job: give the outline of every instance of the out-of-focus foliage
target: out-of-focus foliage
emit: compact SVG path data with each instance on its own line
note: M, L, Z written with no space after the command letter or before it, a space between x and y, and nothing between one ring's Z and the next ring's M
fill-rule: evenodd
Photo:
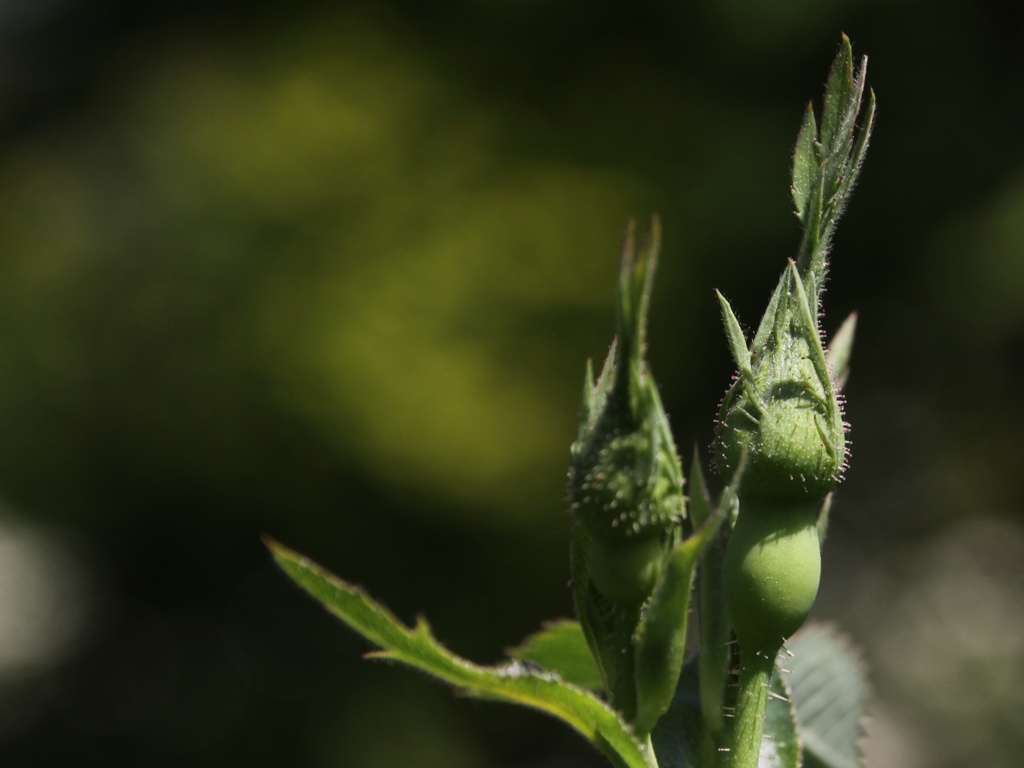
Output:
M1024 748L1019 680L1022 532L1024 289L1021 117L1020 11L994 3L744 2L539 3L483 2L320 4L22 2L0 11L0 487L4 564L0 572L0 657L0 750L10 764L387 766L410 754L423 766L601 765L573 735L533 714L478 707L399 673L358 665L360 645L274 574L257 537L266 531L370 588L407 620L421 609L456 652L486 664L545 620L570 613L564 485L583 360L601 356L614 323L614 278L625 219L658 210L666 228L661 273L652 303L649 352L675 433L706 444L730 364L711 288L726 286L740 320L749 323L798 241L786 187L791 137L843 30L869 57L881 109L870 162L834 247L826 316L860 315L846 404L852 427L851 468L834 501L818 616L839 618L867 648L884 725L867 747L877 766L1014 766ZM396 705L409 714L402 734L380 733Z
M4 168L5 241L23 258L9 279L11 326L28 323L43 336L21 353L59 386L74 392L103 384L120 389L106 405L148 443L160 437L166 457L218 475L248 439L247 410L235 402L248 377L258 378L271 408L298 415L343 457L390 484L456 499L484 519L548 518L544 503L558 487L542 474L563 456L562 436L571 418L549 393L559 387L557 353L581 334L560 320L606 304L607 270L601 268L638 184L624 173L528 156L510 164L499 148L529 128L521 116L476 100L435 61L406 49L412 44L358 19L341 19L315 29L303 27L244 51L222 51L209 43L144 57L140 73L116 89L94 137L60 135L34 140ZM182 426L182 410L210 440L194 443ZM79 317L53 317L51 303Z

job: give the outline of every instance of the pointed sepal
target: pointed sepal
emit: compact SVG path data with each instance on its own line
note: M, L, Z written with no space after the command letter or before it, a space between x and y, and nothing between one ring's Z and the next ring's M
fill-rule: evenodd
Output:
M849 376L849 366L856 330L858 316L855 311L846 318L834 335L825 354L826 359L835 390L839 393L844 388Z
M726 336L731 353L741 376L747 377L751 376L751 358L742 329L729 303L721 293L716 290L716 295L720 304Z

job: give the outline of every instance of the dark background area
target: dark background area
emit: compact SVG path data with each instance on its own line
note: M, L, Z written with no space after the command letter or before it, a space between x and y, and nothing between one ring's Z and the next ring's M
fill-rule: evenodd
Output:
M835 502L817 618L839 621L863 649L877 694L866 747L872 767L1017 766L1024 749L1024 442L1024 196L1022 12L1017 4L841 1L447 2L280 3L23 0L0 7L0 632L0 761L9 766L342 766L349 768L603 765L603 759L566 728L535 713L462 699L420 675L359 658L368 647L296 590L272 565L259 537L267 533L365 587L407 621L423 612L450 649L489 663L545 620L571 614L563 487L585 359L602 357L614 328L613 296L621 234L628 218L660 212L666 237L653 307L650 358L683 453L709 444L717 404L732 374L712 288L720 288L750 328L800 236L787 191L790 155L805 102L819 97L842 31L870 61L869 80L879 96L877 130L854 201L838 229L825 313L829 333L854 309L861 317L847 397L853 462Z

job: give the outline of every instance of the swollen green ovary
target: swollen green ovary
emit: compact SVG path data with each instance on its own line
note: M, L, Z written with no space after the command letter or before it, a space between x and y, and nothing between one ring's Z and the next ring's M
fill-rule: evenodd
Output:
M618 604L634 606L643 603L651 593L660 573L664 545L660 536L656 534L609 540L596 537L591 539L588 564L590 578L601 593Z
M782 645L806 620L817 593L820 576L820 547L816 524L817 504L772 505L747 501L741 502L740 513L731 537L725 560L725 582L727 606L732 623L743 651L774 656Z

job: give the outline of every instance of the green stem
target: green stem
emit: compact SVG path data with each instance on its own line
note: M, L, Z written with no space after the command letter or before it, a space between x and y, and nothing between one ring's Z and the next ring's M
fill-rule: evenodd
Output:
M650 734L648 734L643 742L649 761L653 768L658 768L658 763L656 754L653 745Z
M750 658L744 658L739 680L739 694L730 749L729 768L757 768L758 764L763 731L763 725L770 681L774 669L775 657L757 653Z

